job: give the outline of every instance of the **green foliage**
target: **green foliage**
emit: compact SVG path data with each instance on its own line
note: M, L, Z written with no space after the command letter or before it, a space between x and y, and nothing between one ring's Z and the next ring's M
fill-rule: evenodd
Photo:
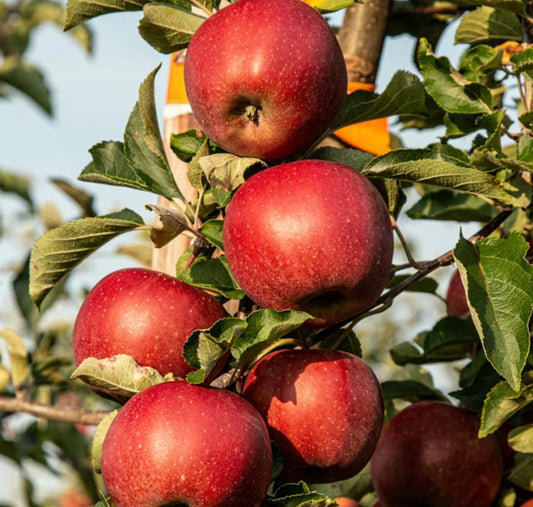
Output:
M521 0L487 0L448 5L439 14L440 3L396 2L388 33L409 33L419 39L415 57L419 75L399 70L380 93L360 90L350 94L327 135L346 125L392 116L405 128L442 128L441 138L422 149L398 148L378 157L354 148L311 147L305 156L341 162L364 174L379 189L393 217L454 222L480 222L480 233L466 240L460 233L457 242L434 261L397 266L385 293L373 308L332 329L318 330L307 328L308 313L255 308L232 276L223 254L222 227L226 208L233 194L249 176L268 167L264 161L240 157L224 152L196 130L172 134L169 148L188 165L188 179L199 195L188 203L173 178L159 126L154 89L157 67L140 85L138 97L125 127L122 141L103 141L90 148L92 160L81 172L79 180L130 188L182 202L183 206L147 205L159 222L146 225L138 214L130 209L97 217L91 196L62 181L56 184L79 205L82 217L47 231L37 239L12 285L28 330L35 335L31 353L23 337L10 328L0 330L10 366L0 366L0 392L9 398L31 394L37 399L56 404L61 394L75 392L82 382L109 393L122 402L148 386L171 379L125 355L102 360L88 359L74 371L71 358L63 352L69 334L58 330L36 331L41 314L65 294L65 282L73 269L108 242L125 232L147 230L153 247L162 248L184 232L196 238L176 263L176 276L187 283L206 290L238 309L228 317L190 335L183 349L184 357L195 370L186 377L190 383L203 383L216 372L215 386L236 390L249 367L271 350L284 347L312 346L343 349L365 357L369 346L359 335L360 326L374 314L390 309L401 292L420 292L436 301L442 291L439 278L430 276L436 268L455 262L465 288L470 315L465 318L442 316L417 335L402 328L403 338L388 349L382 388L388 417L406 404L427 399L454 400L479 414L482 438L510 424L509 444L516 452L514 465L508 469L499 504L513 506L523 490L533 491L532 426L521 417L530 413L533 399L533 356L530 348L533 295L533 268L526 256L532 236L531 177L533 170L533 99L533 49L511 44L523 41L524 28L531 22ZM90 33L82 23L103 14L142 10L139 33L155 49L164 54L184 48L207 15L218 9L218 1L195 2L202 15L187 1L68 0L66 12L56 3L35 0L17 4L16 10L0 2L0 92L14 88L27 95L44 111L51 113L51 97L41 72L23 58L33 28L47 20L62 25L90 51ZM41 444L54 441L69 462L100 472L99 453L107 429L116 412L111 412L96 429L89 461L88 439L61 423L32 424L10 439L0 432L0 454L22 467L23 456L50 468ZM369 469L339 485L275 484L264 505L295 507L328 507L337 490L359 499L365 507L374 499ZM455 42L469 45L456 65L433 50L449 21L464 11L455 31ZM21 199L34 212L29 180L1 169L0 190ZM434 386L423 367L436 364L452 366L458 388L444 393ZM83 484L99 507L113 505L102 497L92 477ZM347 2L317 2L316 7L323 12L337 10ZM405 211L407 192L419 199ZM518 83L519 95L513 98L511 85Z

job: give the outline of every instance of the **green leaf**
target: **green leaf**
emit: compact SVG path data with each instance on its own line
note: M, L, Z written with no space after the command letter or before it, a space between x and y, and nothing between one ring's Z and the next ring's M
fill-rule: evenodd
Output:
M192 263L190 267L181 272L177 278L189 284L209 291L213 291L230 299L242 299L245 295L236 282L231 272L224 256L219 257L204 259Z
M406 291L427 293L431 294L435 294L437 290L438 286L438 282L432 278L427 276L410 285L405 289ZM395 275L389 282L387 286L388 288L392 288L398 285L411 276L409 275Z
M170 144L171 148L178 158L184 162L189 163L204 144L206 141L206 136L199 136L197 129L191 129L184 132L176 133L178 134L172 133L170 137Z
M9 85L25 95L29 98L45 112L50 115L52 114L52 107L49 90L45 82L44 77L40 70L30 64L15 57L5 57L1 63L0 68L0 85L4 83Z
M154 81L158 68L155 68L141 84L139 91L139 99L130 115L124 134L124 143L114 142L103 142L93 146L90 150L93 160L82 172L79 177L80 180L130 187L155 193L169 199L184 199L177 186L167 162L159 129L154 98Z
M483 407L481 418L481 426L479 432L481 437L485 436L494 432L508 419L533 401L533 384L526 386L521 386L518 391L505 381L501 381L493 387L486 397Z
M268 166L261 160L253 158L249 158L239 157L233 154L219 153L199 158L198 162L209 184L214 188L230 192L236 189L244 182L247 171L264 169Z
M113 411L109 412L96 427L93 437L91 448L91 461L93 469L97 474L101 474L101 453L104 440L112 423L119 411L114 409Z
M407 364L421 364L457 360L467 356L469 345L478 339L472 324L467 320L454 317L445 317L437 322L431 330L417 334L414 343L408 342L402 342L392 347L390 353L394 362L401 366Z
M27 349L21 336L13 330L8 328L0 329L0 337L3 338L6 344L9 358L9 367L11 378L15 388L17 388L25 382L29 374L29 361Z
M190 228L189 223L182 211L174 207L170 208L153 204L149 204L145 207L154 211L158 216L161 225L155 225L150 228L150 239L156 248L160 248L164 246L183 232Z
M458 242L454 251L454 255L466 293L473 322L481 339L486 356L498 373L503 376L516 391L520 390L521 374L528 355L530 342L528 324L532 313L533 297L533 268L524 258L530 245L517 233L513 233L506 239L489 238L480 241L475 245L461 237Z
M88 20L101 15L116 12L143 10L142 9L144 5L149 0L68 0L67 2L64 26L64 29L67 30Z
M139 365L132 356L124 354L119 354L112 357L102 359L98 359L91 357L84 359L70 377L74 380L78 379L95 388L103 390L121 399L128 398L150 386L165 382L167 379L163 375L153 368Z
M69 181L58 178L52 178L52 182L64 193L74 201L79 206L83 213L83 216L88 217L96 215L93 205L94 201L94 197L83 190L73 185Z
M443 395L440 391L415 380L392 380L390 381L386 381L381 384L384 400L398 399L402 399L412 402L424 400L437 400L448 401L447 397Z
M187 380L191 383L199 384L204 382L209 375L215 368L219 362L226 354L237 337L247 326L246 321L236 318L229 318L218 320L209 330L198 330L193 332L188 338L183 348L183 354L188 364L197 369L187 375Z
M30 178L10 172L0 170L0 191L11 193L17 195L26 201L33 210L33 202L30 193L31 183Z
M448 220L462 222L474 221L485 222L490 220L497 214L497 210L484 200L474 195L464 194L449 190L440 190L435 192L430 192L426 194L406 212L407 216L413 219Z
M449 113L466 114L484 114L491 113L492 98L489 89L476 83L469 83L454 69L446 57L436 57L432 52L426 40L422 39L419 45L417 54L419 67L423 77L426 90L440 107Z
M306 0L306 4L307 3L317 10L322 13L328 13L333 12L344 9L348 7L354 3L354 0Z
M521 426L512 429L508 435L508 440L509 444L515 451L523 453L529 453L533 454L533 424Z
M489 41L522 41L521 24L519 18L513 13L486 6L481 6L467 13L462 17L455 33L455 44L477 44Z
M425 111L425 92L422 84L416 76L406 71L399 71L394 74L384 91L379 95L370 91L358 90L348 95L342 108L334 123L330 128L331 132L348 125L360 122L394 115L420 113Z
M49 291L66 277L74 267L99 248L112 239L125 232L133 230L143 225L142 218L131 210L125 209L119 212L98 217L82 218L48 231L38 238L32 249L30 271L30 295L35 304L40 307Z
M208 221L203 224L200 230L201 234L214 245L222 250L223 250L223 220L213 220Z
M231 349L231 353L239 365L246 364L255 358L257 354L279 342L283 337L302 326L310 317L306 312L290 310L279 311L271 309L259 309L249 314L246 319L247 327L237 338Z
M275 491L275 496L267 498L266 506L279 507L330 507L337 505L335 501L321 493L311 490L309 486L303 482L295 484L284 484Z
M513 484L527 491L533 491L533 454L522 454L520 453L515 456L515 464L509 472L506 478Z
M183 49L187 47L192 37L201 24L205 21L205 17L200 16L177 6L162 3L150 2L145 5L143 9L143 17L140 21L138 30L141 36L153 47L159 52L168 54Z
M493 8L499 11L513 12L517 14L525 14L525 3L521 0L469 0L467 3L474 5L479 5L488 6Z
M502 187L501 183L491 175L470 166L466 166L459 159L443 158L441 154L431 149L398 149L373 159L365 165L362 174L370 178L391 178L399 181L424 183L457 191L483 196L505 204L512 204L513 198Z

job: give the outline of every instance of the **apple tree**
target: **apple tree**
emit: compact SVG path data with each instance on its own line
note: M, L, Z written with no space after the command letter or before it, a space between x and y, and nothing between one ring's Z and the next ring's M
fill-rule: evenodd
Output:
M283 0L242 0L228 5L210 1L136 2L69 0L64 27L72 31L93 17L128 10L143 11L138 33L161 54L185 53L185 83L197 127L162 135L153 87L160 68L147 72L120 141L103 141L89 149L91 160L78 176L81 181L144 190L155 219L147 223L134 209L81 218L48 230L34 242L28 267L28 295L37 309L46 306L78 265L110 241L132 231L148 231L156 255L184 237L184 246L150 290L149 269L127 269L95 283L74 323L74 361L61 365L49 346L43 364L37 361L46 341L36 342L30 357L14 330L2 330L11 357L0 405L5 413L22 411L64 424L97 424L91 447L91 494L97 505L336 506L335 497L350 497L364 506L520 506L533 495L533 362L530 349L533 294L531 208L533 153L531 7L520 0L480 0L471 4L399 2L381 5L377 22L387 34L409 33L416 38L416 73L397 71L380 93L354 85L355 79L372 85L383 39L364 41L368 33L347 21L358 6L349 2ZM442 297L454 275L441 315L425 331L409 337L409 330L373 360L368 356L372 338L365 324L393 318L405 292L422 293L421 305ZM414 258L398 222L438 220L457 230L456 240L431 261ZM391 117L400 125L398 137L377 153L340 132L347 128ZM76 407L36 398L41 371L69 372L59 388L50 381L52 394L77 393ZM205 296L217 307L214 317L180 334L170 330L183 315L198 309ZM453 20L455 41L466 48L456 63L434 49ZM425 369L434 364L452 365L455 389L440 390ZM401 145L401 129L425 130L432 141L420 149ZM329 12L348 8L337 42L325 20ZM176 371L166 360L177 351L187 370ZM462 224L479 223L477 232L465 237ZM188 193L174 170L177 163L185 175ZM234 434L236 420L243 421L241 439ZM184 287L202 296L184 299ZM99 398L108 400L96 410L89 404ZM438 273L447 273L441 287Z

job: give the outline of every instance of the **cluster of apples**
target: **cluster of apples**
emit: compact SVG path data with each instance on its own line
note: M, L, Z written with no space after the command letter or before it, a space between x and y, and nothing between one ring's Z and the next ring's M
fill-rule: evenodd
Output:
M79 311L73 330L74 359L77 365L90 356L101 359L123 354L176 379L146 388L125 402L109 427L102 446L101 471L108 493L117 507L155 507L174 504L195 507L260 507L272 488L273 464L272 440L281 452L284 467L276 472L279 481L334 482L354 476L370 462L381 502L388 507L411 505L489 506L478 498L492 497L501 479L501 460L487 469L494 447L492 439L479 443L469 414L448 419L465 420L463 429L454 425L446 434L444 420L448 410L462 410L443 404L415 404L420 413L402 415L408 424L391 420L380 439L384 413L381 387L372 369L360 358L347 352L325 349L281 349L267 354L249 369L241 389L220 389L181 380L192 370L181 351L190 334L228 316L223 306L211 295L172 276L141 268L126 268L107 275L90 291ZM260 308L304 310L311 316L306 326L323 329L345 321L374 305L389 279L393 247L392 229L387 207L375 187L354 169L334 162L307 159L300 156L321 138L340 110L346 94L347 78L344 58L332 30L322 16L301 0L239 0L206 19L194 35L187 50L185 73L187 92L194 115L204 132L223 149L240 156L262 158L272 166L250 177L236 192L224 212L223 245L230 270L248 297ZM467 504L437 496L433 489L424 497L424 484L434 484L428 476L414 489L412 476L407 475L421 446L450 446L449 439L461 438L463 467L457 467L436 448L428 454L452 490L456 479L473 488ZM445 437L435 439L434 424ZM483 484L490 484L490 492L479 491ZM417 498L410 497L413 489L421 491ZM404 440L397 435L408 427ZM282 163L289 156L300 160Z

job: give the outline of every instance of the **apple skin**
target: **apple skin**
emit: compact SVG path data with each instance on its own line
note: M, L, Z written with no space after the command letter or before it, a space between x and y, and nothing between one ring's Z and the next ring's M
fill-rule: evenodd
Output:
M187 50L184 67L184 76L187 96L195 118L206 135L226 151L242 156L259 158L267 161L279 160L301 152L310 146L325 132L340 110L347 93L347 70L341 49L331 28L320 14L302 0L241 0L220 10L205 21L194 34Z
M445 298L447 306L447 316L466 317L471 313L467 301L467 296L459 272L456 268L452 273Z
M497 438L493 435L478 439L479 421L477 417L466 410L444 402L424 401L409 406L391 418L385 426L371 461L371 471L373 483L380 500L385 507L489 507L497 495L503 476L502 456Z
M344 321L374 304L386 285L390 275L393 249L392 228L389 215L383 199L373 185L358 172L344 165L332 162L315 160L302 160L266 169L252 176L237 190L227 208L223 229L224 250L231 272L246 294L259 306L280 310L289 309L307 311L313 318L309 324L315 327L325 327Z
M287 349L273 352L264 357L252 367L244 383L242 395L256 407L266 421L272 439L280 448L285 464L279 478L291 482L302 480L311 483L333 482L351 477L357 473L368 463L379 437L383 420L383 402L380 384L369 366L357 356L345 352L325 349L292 350Z
M73 329L73 352L76 366L89 357L101 359L120 354L129 354L142 366L148 366L157 370L163 375L172 372L175 377L182 377L194 369L185 361L182 352L183 344L194 330L208 328L218 320L227 316L221 304L210 295L167 274L143 268L126 268L110 273L98 282L89 293L80 308Z
M267 493L272 471L272 451L265 423L255 409L240 396L230 391L189 384L185 381L173 381L152 386L138 393L125 404L114 419L103 442L101 457L102 476L110 496L118 507L134 507L182 505L192 507L259 507Z
M521 507L533 507L533 498L529 500L522 504L521 503Z

